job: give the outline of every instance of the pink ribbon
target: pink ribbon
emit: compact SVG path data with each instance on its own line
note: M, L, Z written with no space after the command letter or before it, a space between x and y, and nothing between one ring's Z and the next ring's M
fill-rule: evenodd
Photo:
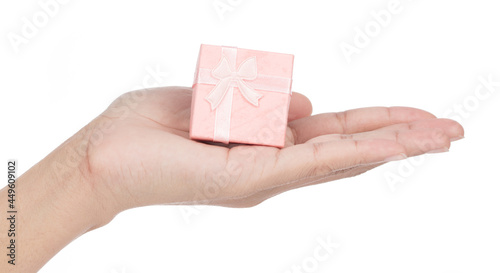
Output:
M264 96L257 91L258 90L283 93L291 95L291 78L272 76L259 74L257 70L257 57L251 57L242 62L237 70L236 65L237 48L233 47L222 47L222 55L221 59L216 67L212 69L199 68L194 84L211 84L215 86L205 98L210 105L212 110L216 111L215 116L215 120L213 142L229 143L231 113L234 88L237 87L246 101L257 107L259 106L259 100Z

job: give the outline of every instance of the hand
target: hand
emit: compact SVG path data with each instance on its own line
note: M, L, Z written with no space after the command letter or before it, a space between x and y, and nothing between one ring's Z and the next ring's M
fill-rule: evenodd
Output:
M281 149L264 146L203 143L189 139L189 127L191 96L191 88L168 87L127 93L116 100L110 107L88 126L87 134L89 141L87 150L84 171L93 188L107 202L102 207L112 207L111 211L117 212L133 207L157 204L206 204L233 207L244 207L253 206L275 195L291 189L357 175L387 162L425 153L447 151L451 141L462 138L464 134L463 128L455 121L437 118L428 112L412 108L398 107L387 108L381 107L357 109L339 113L330 113L311 116L312 108L308 99L300 94L294 93L291 100L285 148Z
M134 207L155 204L205 204L238 207L253 206L277 194L291 189L357 175L387 162L425 153L447 151L451 141L463 137L464 130L457 122L437 118L422 110L401 107L385 108L368 108L310 116L312 110L309 99L295 92L291 100L285 148L281 149L266 146L204 143L188 139L191 96L191 88L169 87L127 93L116 100L108 109L16 180L15 190L21 197L16 200L16 206L21 216L17 221L16 232L22 236L16 243L17 249L23 250L15 256L15 267L6 261L13 258L5 255L0 260L0 272L36 272L61 249L77 237L110 221L121 211ZM7 200L8 186L0 190L0 199ZM11 242L12 238L0 232L0 242ZM0 221L0 229L5 230L11 228L7 221ZM10 216L4 211L1 216L5 219Z

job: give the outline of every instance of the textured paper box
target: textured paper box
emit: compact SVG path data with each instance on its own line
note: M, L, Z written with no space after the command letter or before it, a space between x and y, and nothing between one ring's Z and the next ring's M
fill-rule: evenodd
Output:
M207 45L201 45L195 76L191 109L190 138L194 139L226 143L237 143L267 145L278 147L284 146L288 112L291 95L291 88L293 65L293 55L228 47Z

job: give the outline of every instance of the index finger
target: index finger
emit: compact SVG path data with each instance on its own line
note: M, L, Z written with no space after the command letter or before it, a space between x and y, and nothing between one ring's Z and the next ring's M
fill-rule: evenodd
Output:
M295 144L303 143L314 137L329 134L352 134L366 131L370 131L394 124L410 122L425 119L436 118L433 114L419 109L407 107L372 107L368 108L362 108L350 110L344 112L320 114L296 120L289 123L294 136Z

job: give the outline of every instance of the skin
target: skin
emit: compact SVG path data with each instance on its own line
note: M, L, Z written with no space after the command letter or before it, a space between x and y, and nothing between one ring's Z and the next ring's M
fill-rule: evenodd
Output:
M61 249L81 235L107 224L120 212L134 207L158 204L202 204L232 207L249 207L254 206L275 195L292 189L358 175L387 162L427 153L448 151L450 142L462 138L465 133L461 125L452 120L440 119L422 110L404 107L377 107L357 109L339 113L328 113L311 116L312 108L310 101L300 93L294 93L291 101L285 147L281 149L265 146L205 143L189 139L189 128L191 89L182 87L165 87L126 93L119 97L100 115L17 179L16 186L18 217L16 221L16 267L8 264L6 255L0 255L0 272L36 272ZM0 223L0 240L3 247L11 238L7 238L8 223L4 219ZM0 200L7 200L7 186L0 191ZM2 208L2 219L9 217Z

